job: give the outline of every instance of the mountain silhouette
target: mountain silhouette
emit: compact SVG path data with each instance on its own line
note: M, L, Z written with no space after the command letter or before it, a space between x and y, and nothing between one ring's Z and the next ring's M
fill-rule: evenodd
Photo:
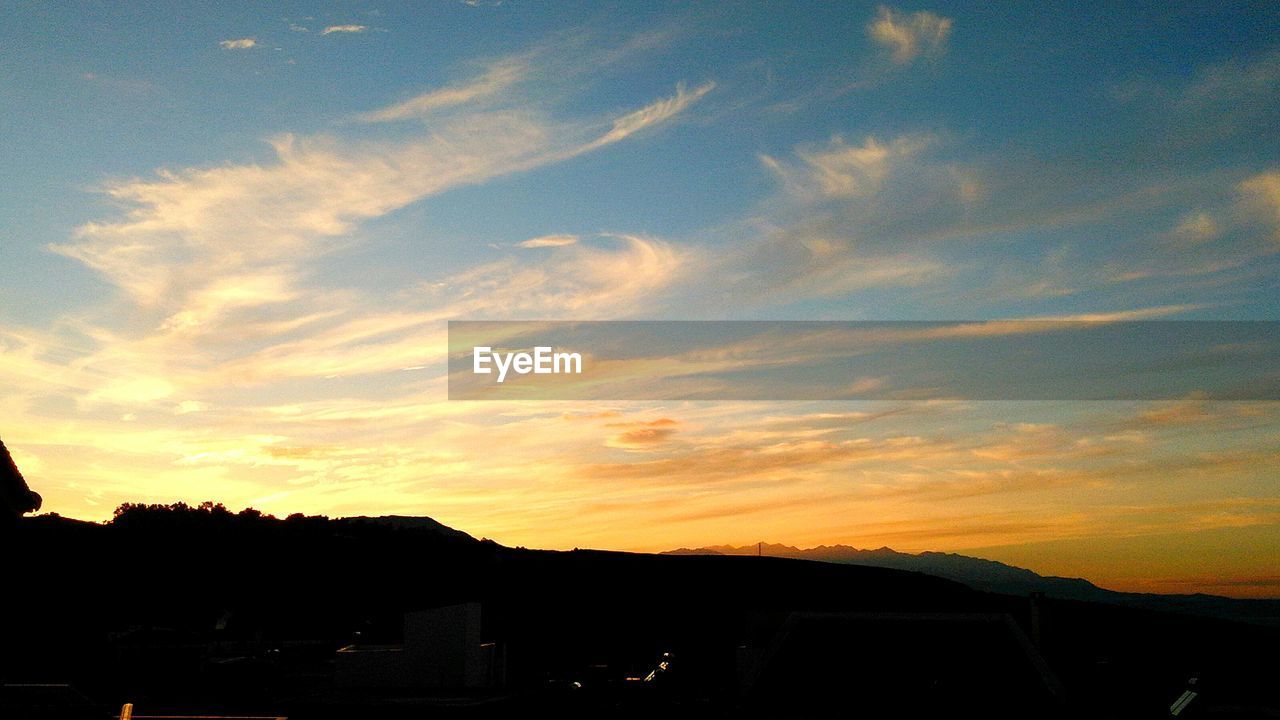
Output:
M720 545L697 548L682 548L664 553L670 555L760 555L919 572L959 582L979 591L1022 596L1035 592L1059 599L1106 603L1145 609L1178 612L1271 625L1280 625L1280 600L1264 599L1241 599L1205 594L1160 594L1121 592L1102 588L1085 579L1042 575L1031 570L991 560L958 554L928 551L919 553L898 552L890 548L862 549L844 545L822 545L805 549L787 545L763 543L741 546Z

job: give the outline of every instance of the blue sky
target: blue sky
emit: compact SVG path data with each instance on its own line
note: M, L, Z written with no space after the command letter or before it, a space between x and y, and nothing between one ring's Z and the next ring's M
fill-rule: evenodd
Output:
M446 319L874 319L1125 318L1277 319L1280 231L1280 9L1263 5L635 4L564 3L128 4L5 2L0 43L0 386L6 397L0 428L57 512L99 518L122 500L222 499L277 512L419 512L511 543L655 548L641 537L661 527L676 545L756 542L877 541L876 532L798 508L815 493L935 529L951 522L933 505L905 506L878 493L895 466L902 486L982 476L974 512L1042 517L1038 531L913 535L916 550L1054 543L1042 567L1066 556L1062 543L1159 534L1195 515L1218 533L1245 526L1280 548L1280 508L1261 476L1274 467L1272 406L1219 407L1194 397L1169 409L1021 406L999 421L986 409L910 409L911 424L829 423L832 407L472 407L444 402L443 330ZM683 472L700 452L737 468L744 453L772 453L779 443L798 451L766 480L701 484L688 479L624 490L581 484L605 464ZM1197 468L1207 453L1221 459L1212 493L1189 473L1158 512L1132 484L1108 494L1104 456L1127 468L1169 455ZM814 459L804 442L903 444L916 437L928 448L916 467L887 451L868 463L840 452ZM1033 459L980 450L1018 422L1057 439ZM1013 472L1056 474L1052 492L1078 491L1069 508L1029 483L992 482ZM474 492L529 502L521 517L485 512ZM740 522L773 510L783 519L756 532ZM537 438L491 453L492 434ZM1140 566L1115 582L1153 588ZM705 503L705 511L671 517L673 502ZM1089 453L1119 437L1134 441L1114 455ZM517 474L518 465L542 468L537 482ZM1247 548L1236 570L1253 577Z
M837 135L850 145L909 137L929 140L921 162L974 169L1000 195L969 211L968 222L1017 223L1016 233L985 232L986 245L933 250L942 260L979 263L944 304L978 318L1024 312L1111 310L1114 304L1178 299L1154 282L1091 288L1060 297L992 301L972 287L997 270L1024 279L1125 258L1138 263L1150 249L1133 246L1176 225L1192 203L1230 202L1230 181L1265 171L1276 154L1275 52L1268 42L1277 24L1276 11L1245 7L1124 9L1106 3L1092 8L931 8L950 23L942 40L903 62L865 29L878 9L849 3L649 8L560 4L284 7L236 6L225 8L18 4L4 27L6 185L1 228L19 255L3 269L8 313L48 312L67 301L92 302L103 289L90 272L44 250L111 209L92 191L103 182L170 169L270 160L272 135L330 133L351 141L383 133L352 121L358 114L437 88L468 81L500 58L541 51L519 100L556 118L600 118L646 104L679 84L715 81L717 90L670 127L610 150L425 199L368 230L412 241L397 260L413 262L426 252L448 264L481 260L489 243L507 244L546 233L640 232L702 244L730 244L779 189L760 156L787 158L799 147L821 148ZM1213 315L1265 317L1274 311L1274 282L1251 276L1232 289L1200 288L1192 299L1227 305ZM837 306L835 313L933 317L937 305L881 289L870 303ZM1155 195L1128 212L1098 210L1096 206L1146 192ZM947 230L966 221L954 214L919 223ZM223 49L220 41L252 38L253 48ZM594 60L610 52L627 54L609 65ZM364 26L362 32L322 32L343 25ZM905 27L914 8L894 10ZM1081 213L1079 222L1054 221L1053 217ZM803 303L796 313L824 312Z

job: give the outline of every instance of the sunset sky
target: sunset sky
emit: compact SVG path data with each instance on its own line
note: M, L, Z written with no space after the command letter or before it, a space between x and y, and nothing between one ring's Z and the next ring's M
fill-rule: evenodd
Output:
M1195 393L1169 402L451 402L446 399L447 320L562 319L836 320L1155 319L1280 320L1280 5L1232 4L1174 7L810 3L726 4L451 2L388 4L0 3L0 434L49 512L100 521L122 502L216 501L276 514L419 514L512 546L654 550L757 541L963 552L1126 590L1280 597L1280 402L1215 402Z

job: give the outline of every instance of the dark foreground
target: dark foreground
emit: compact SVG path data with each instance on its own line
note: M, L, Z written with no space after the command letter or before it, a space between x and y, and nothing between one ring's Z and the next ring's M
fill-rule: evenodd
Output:
M5 541L11 566L2 628L0 718L105 718L132 702L135 716L226 715L308 718L524 717L536 712L562 717L812 717L1163 718L1182 697L1180 717L1279 717L1280 631L1271 627L1085 602L991 594L919 573L776 558L637 555L589 551L549 552L500 547L420 518L278 520L254 514L183 508L131 508L107 526L49 517L25 518Z

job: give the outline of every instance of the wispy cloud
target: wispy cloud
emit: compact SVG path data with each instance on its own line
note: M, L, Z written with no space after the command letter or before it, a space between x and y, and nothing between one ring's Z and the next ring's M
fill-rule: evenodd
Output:
M823 147L800 147L796 152L798 162L791 163L766 155L761 155L761 162L781 179L789 191L805 200L840 198L844 199L869 197L880 190L887 175L904 161L916 155L931 142L930 138L922 136L902 136L885 143L871 136L860 145L849 145L840 137L834 138Z
M425 117L438 110L491 98L509 89L528 75L530 68L525 58L513 58L494 63L482 76L465 83L426 92L408 100L374 111L360 115L359 119L365 122L375 123Z
M680 84L675 95L655 102L645 107L614 120L610 129L596 140L584 146L580 151L584 152L615 143L643 130L662 123L676 116L715 88L715 82L708 82L688 91L684 84Z
M325 27L320 34L327 35L337 33L361 33L367 31L369 26L357 24L344 24L340 25L333 25Z
M1270 170L1270 171L1253 176L1241 182L1238 186L1242 197L1242 207L1251 214L1250 218L1268 230L1272 250L1280 252L1280 170Z
M1277 83L1280 79L1280 51L1273 50L1256 56L1231 57L1223 61L1204 65L1195 69L1191 76L1174 83L1164 83L1146 78L1133 79L1110 86L1111 93L1118 101L1140 103L1154 102L1163 106L1166 110L1201 111L1209 107L1230 111L1253 111L1265 109L1266 103L1257 101L1277 96Z
M589 316L598 319L633 315L645 308L653 309L661 302L655 293L687 279L699 266L698 255L691 250L653 237L629 234L617 234L610 237L611 243L601 248L584 244L567 245L538 264L512 257L456 274L429 288L431 292L454 298L453 306L459 316L480 318L496 311L505 317L539 315L551 319Z
M1117 253L1106 269L1106 282L1125 284L1146 281L1183 279L1194 281L1200 278L1226 275L1233 272L1248 272L1250 266L1280 253L1280 171L1270 169L1243 178L1227 188L1228 194L1221 198L1209 197L1200 199L1195 210L1183 214L1173 226L1164 231L1153 233L1130 254Z
M238 39L229 39L220 41L219 45L224 49L251 49L257 46L257 41L253 38L240 38Z
M947 40L951 33L953 21L928 11L920 11L907 14L886 6L880 6L875 17L867 26L867 32L873 40L889 51L892 62L899 64L907 64L921 56L935 56L945 52Z
M556 235L526 240L520 248L557 247L558 251L540 259L524 254L454 271L418 288L384 288L380 293L308 282L312 268L335 250L348 245L361 223L440 192L570 159L672 119L710 88L689 92L679 87L675 95L613 120L589 118L548 121L544 112L521 106L521 96L508 97L504 110L489 110L478 92L449 97L455 112L430 130L391 141L365 141L333 135L280 135L272 140L274 158L266 162L160 172L156 177L109 182L103 191L129 209L122 216L82 225L73 240L51 248L94 269L121 291L119 302L134 308L127 323L94 324L85 330L94 338L74 367L54 371L34 344L20 366L22 374L58 377L77 388L77 400L89 407L111 407L116 416L159 405L191 408L228 382L260 385L292 377L320 380L422 365L423 357L441 356L443 319L464 314L527 313L551 317L587 312L610 318L637 312L691 269L695 255L662 239L621 233L591 246L576 244L576 236ZM514 68L520 63L513 59L494 66Z
M519 247L528 249L537 248L561 247L578 243L579 237L575 235L567 234L554 234L541 236L522 241L517 244Z
M799 145L790 157L762 154L759 162L779 180L780 194L749 222L733 230L737 239L720 259L723 265L716 278L754 277L749 295L740 300L749 305L777 305L817 298L841 297L875 288L935 286L961 269L944 261L920 232L921 224L962 211L971 181L953 165L937 162L928 152L940 143L930 135L905 135L887 139L869 137L859 144L850 144L838 135L825 143Z
M652 420L608 423L607 426L625 428L623 432L609 438L606 442L607 447L629 450L650 450L671 440L678 431L679 422L666 416Z

